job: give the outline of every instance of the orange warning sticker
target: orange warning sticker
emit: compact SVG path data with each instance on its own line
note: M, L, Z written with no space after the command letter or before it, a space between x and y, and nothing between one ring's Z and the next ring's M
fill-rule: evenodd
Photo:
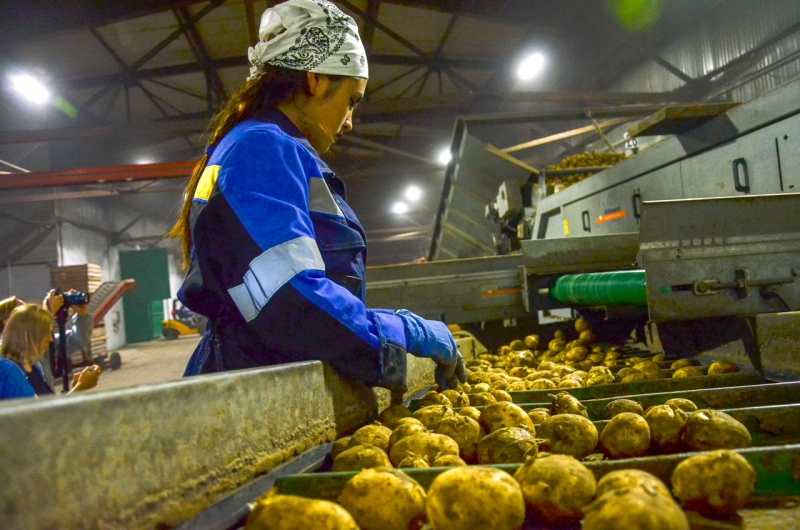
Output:
M491 290L483 291L482 294L483 297L488 297L508 295L521 294L523 289L519 288L514 288L512 289L507 289Z

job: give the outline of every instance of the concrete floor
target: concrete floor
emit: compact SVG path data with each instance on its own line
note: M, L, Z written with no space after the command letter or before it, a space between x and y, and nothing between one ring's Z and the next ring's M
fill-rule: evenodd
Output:
M180 379L191 355L200 339L198 335L192 335L173 340L157 340L149 342L135 344L119 350L123 365L117 370L106 369L101 376L96 387L92 392L108 390L139 385Z

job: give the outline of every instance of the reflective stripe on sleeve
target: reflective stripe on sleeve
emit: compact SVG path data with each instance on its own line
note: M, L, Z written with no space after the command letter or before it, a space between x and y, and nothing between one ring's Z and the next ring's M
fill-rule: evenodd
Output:
M227 290L242 315L248 322L252 321L269 301L277 290L299 273L309 270L325 271L325 266L316 242L313 238L304 236L283 243L265 251L251 262L248 270L244 277L243 283Z
M309 184L309 193L308 208L310 212L317 212L344 217L344 214L335 201L331 192L324 178L311 177Z

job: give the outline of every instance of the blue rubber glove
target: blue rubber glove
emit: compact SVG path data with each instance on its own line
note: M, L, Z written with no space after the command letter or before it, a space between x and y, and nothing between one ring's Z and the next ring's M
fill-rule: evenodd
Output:
M435 375L436 381L442 391L448 388L457 388L458 381L465 382L466 374L463 359L457 349L454 338L445 324L441 322L424 319L407 310L397 310L396 315L402 319L404 324L408 352L418 357L431 358L437 365Z

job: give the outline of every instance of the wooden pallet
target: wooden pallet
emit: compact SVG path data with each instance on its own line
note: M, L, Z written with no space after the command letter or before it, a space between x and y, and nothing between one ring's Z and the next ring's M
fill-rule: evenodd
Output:
M52 287L59 287L64 291L71 289L81 292L94 293L100 286L102 282L101 275L101 266L93 264L85 264L76 266L54 267L51 271Z

